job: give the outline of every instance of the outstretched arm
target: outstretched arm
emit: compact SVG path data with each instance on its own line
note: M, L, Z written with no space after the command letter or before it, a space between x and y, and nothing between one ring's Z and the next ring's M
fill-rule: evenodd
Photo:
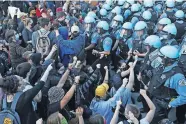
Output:
M154 116L156 108L155 106L149 97L147 96L146 91L141 89L140 92L141 95L143 96L147 103L149 108L150 108L150 111L146 114L145 118L146 122L147 120L150 124Z

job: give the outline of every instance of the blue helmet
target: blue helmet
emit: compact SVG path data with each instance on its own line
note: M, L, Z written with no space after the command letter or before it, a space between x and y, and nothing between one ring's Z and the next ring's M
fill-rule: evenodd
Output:
M184 1L182 0L175 0L176 2L180 2L180 3Z
M89 12L88 12L87 16L90 16L94 18L95 20L97 18L96 14L92 11L91 11Z
M173 35L176 35L177 33L177 29L174 23L166 25L163 29L163 31Z
M164 25L171 24L171 20L168 18L164 18L160 19L158 23L162 25Z
M179 57L179 50L174 46L167 45L167 46L162 47L159 52L160 52L160 55L162 55L166 57L171 59L175 59Z
M136 23L134 29L136 31L142 30L146 28L147 28L147 26L146 22L142 21L140 21Z
M110 11L112 9L109 4L104 4L102 7L102 8L108 10L106 11Z
M123 17L120 15L116 15L113 19L113 20L123 23Z
M111 6L113 4L113 0L108 0L104 1L107 2L105 3Z
M175 5L175 0L166 0L166 6L169 8L173 8Z
M183 19L184 17L184 12L182 10L178 10L177 12L176 10L175 17L178 19Z
M116 3L120 6L122 6L124 4L125 0L118 0L118 3Z
M133 12L137 12L141 9L140 8L139 4L133 4L131 7L131 11Z
M152 1L154 0L144 0L144 7L153 7L154 2Z
M121 8L118 6L117 6L110 12L117 14L118 16L121 12Z
M151 12L147 10L148 11L144 11L142 15L142 16L145 20L149 20L153 17L152 16Z
M161 47L161 43L160 38L156 35L152 35L148 36L145 40L144 43L149 45L150 46L154 47L155 48L160 48Z
M110 30L109 29L109 24L105 21L100 21L99 23L98 21L97 28L100 28L106 31Z
M128 30L132 30L133 28L133 26L131 22L125 22L122 27L123 28Z
M107 10L105 9L101 9L100 12L101 17L102 16L106 16L107 14Z
M95 23L96 22L94 18L90 16L86 16L84 20L85 23Z

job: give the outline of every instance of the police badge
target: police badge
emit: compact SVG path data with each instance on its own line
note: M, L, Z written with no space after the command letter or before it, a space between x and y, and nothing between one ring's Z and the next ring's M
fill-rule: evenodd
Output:
M179 81L179 85L182 86L186 86L186 82L185 79L183 79Z

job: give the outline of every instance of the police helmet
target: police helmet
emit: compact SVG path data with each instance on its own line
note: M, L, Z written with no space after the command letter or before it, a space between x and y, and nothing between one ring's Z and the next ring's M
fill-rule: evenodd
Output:
M166 6L169 8L173 8L175 5L175 0L167 0L166 2Z
M124 4L125 0L118 0L118 3L116 3L120 6L122 6Z
M113 19L113 20L123 23L123 17L120 15L116 15Z
M90 16L94 18L95 20L97 18L96 14L92 11L91 11L89 12L88 12L87 16Z
M173 35L176 35L177 33L177 29L175 25L176 24L171 23L173 24L170 24L166 25L163 29L163 31Z
M166 57L171 59L175 59L179 57L179 50L174 46L169 45L162 47L159 52L160 52L160 55L162 55Z
M109 4L104 4L102 7L102 8L108 10L106 11L110 11L112 9Z
M107 2L105 3L111 6L113 2L113 0L108 0L104 1Z
M155 48L160 48L161 47L161 43L160 38L156 35L152 35L148 36L145 40L144 43L149 45L150 46L154 47Z
M153 17L152 16L151 12L147 10L148 11L144 11L142 15L142 16L145 20L149 20Z
M105 9L101 9L100 12L101 17L102 16L106 16L107 14L107 10Z
M184 1L182 0L175 0L175 1L180 3Z
M84 20L84 22L88 24L89 23L95 23L96 22L94 18L90 16L86 16Z
M125 22L122 27L123 28L128 30L132 30L133 28L133 26L131 22Z
M154 5L153 1L154 0L144 0L144 7L153 7L153 3Z
M128 8L133 4L134 4L134 0L126 0L126 1L123 6L125 9Z
M136 31L142 30L146 28L147 28L147 26L146 22L142 21L140 21L136 23L134 29Z
M160 19L158 23L162 25L164 25L171 24L171 20L168 18L164 18Z
M76 32L79 33L80 30L78 26L77 25L73 25L71 28L71 33L72 33Z
M100 21L99 23L98 21L97 28L100 28L106 31L110 30L109 29L109 24L105 21Z
M139 4L133 4L131 7L131 11L133 12L137 12L141 9L140 8Z
M184 12L182 10L178 10L177 12L176 10L175 17L178 19L183 19L184 17Z
M118 16L121 12L121 8L118 6L117 6L110 12L117 14Z

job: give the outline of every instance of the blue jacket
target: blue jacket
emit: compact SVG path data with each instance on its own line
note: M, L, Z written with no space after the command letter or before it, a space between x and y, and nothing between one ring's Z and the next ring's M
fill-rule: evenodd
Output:
M93 99L90 105L90 109L92 110L93 114L99 114L103 116L106 120L106 124L110 124L110 122L113 116L112 108L116 106L116 101L118 101L121 97L122 101L122 104L126 105L127 104L131 102L131 91L122 87L120 87L117 91L115 95L113 97L106 101L101 100L97 101L96 98Z
M168 79L166 81L164 86L169 87L167 88L175 89L179 96L174 100L169 103L171 107L177 107L181 105L186 104L186 83L185 76L183 75L184 74L178 73L174 75ZM170 71L173 67L177 66L177 62L172 65L165 68L164 71L167 72L165 71Z

